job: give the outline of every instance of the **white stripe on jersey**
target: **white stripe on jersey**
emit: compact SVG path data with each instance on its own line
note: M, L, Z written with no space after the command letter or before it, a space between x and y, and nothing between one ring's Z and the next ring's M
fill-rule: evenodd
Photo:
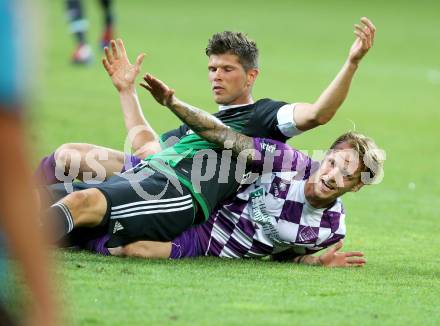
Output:
M242 245L250 248L252 245L252 240L244 231L239 228L234 228L233 232L231 236L240 244ZM219 215L223 215L225 219L226 218L233 222L234 222L234 226L238 221L240 217L236 214L227 210L221 210L220 212L219 210ZM253 223L255 222L250 222Z
M217 223L213 225L213 230L212 234L213 238L221 242L222 243L226 243L230 236L230 235L223 231Z
M230 247L225 246L220 253L220 255L218 256L225 258L240 258L240 256L239 256L229 248Z
M208 238L209 238L208 244L205 251L205 256L208 256L209 254L209 250L211 245L211 241L213 238L213 236L209 236ZM214 213L214 217L213 228L215 224L216 223L217 217L219 215L215 214ZM211 234L212 233L208 234L211 235Z

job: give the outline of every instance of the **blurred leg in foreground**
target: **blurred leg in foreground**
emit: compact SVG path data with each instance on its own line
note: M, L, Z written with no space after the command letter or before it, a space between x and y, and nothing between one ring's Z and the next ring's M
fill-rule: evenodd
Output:
M19 39L16 29L17 24L23 25L26 21L17 22L15 15L19 8L15 8L16 1L0 0L0 151L2 155L0 161L0 230L5 238L10 256L17 259L20 266L30 293L30 306L26 307L26 314L24 318L25 325L55 325L55 314L58 313L54 303L52 284L49 269L49 263L39 219L31 173L28 165L29 155L25 145L22 107L24 102L24 77L18 72L24 63L18 58L19 51L18 46L25 44L24 40Z
M32 177L27 163L24 143L22 121L13 113L0 112L0 153L7 153L0 161L0 227L4 233L12 256L18 259L20 263L29 288L31 292L33 306L29 312L29 319L33 325L53 325L55 310L52 294L52 286L49 280L48 259L44 244L44 240L39 223L39 218L33 192L34 187L31 181ZM0 105L0 110L4 109Z

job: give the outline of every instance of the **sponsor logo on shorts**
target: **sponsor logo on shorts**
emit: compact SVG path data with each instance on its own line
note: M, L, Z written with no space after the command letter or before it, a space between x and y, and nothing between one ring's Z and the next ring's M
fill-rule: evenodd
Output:
M124 228L119 221L116 221L115 226L114 224L113 234L114 234L119 231L123 230Z

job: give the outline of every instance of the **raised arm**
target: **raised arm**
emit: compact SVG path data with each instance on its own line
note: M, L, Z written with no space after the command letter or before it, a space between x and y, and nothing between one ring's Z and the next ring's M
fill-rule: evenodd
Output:
M254 150L253 138L239 133L233 130L224 124L219 119L208 113L183 102L174 95L174 90L169 88L166 84L147 73L144 78L145 83L141 83L141 86L148 90L158 103L167 107L196 133L208 141L217 145L222 148L232 149L234 155L237 156L245 150L252 150L246 152L248 162L253 161L253 148Z
M294 120L298 129L305 131L326 123L330 121L344 101L347 95L354 75L358 67L359 63L373 45L376 29L372 22L367 18L363 17L360 24L356 24L354 33L356 38L349 52L349 56L341 69L335 78L320 96L315 103L297 103L294 112Z
M122 40L118 39L117 41L110 41L111 49L105 48L105 56L102 60L104 67L108 73L113 84L118 91L126 128L135 154L139 157L143 158L149 155L160 151L160 146L157 134L145 118L138 98L135 86L135 80L140 70L145 54L139 54L134 64L130 63Z

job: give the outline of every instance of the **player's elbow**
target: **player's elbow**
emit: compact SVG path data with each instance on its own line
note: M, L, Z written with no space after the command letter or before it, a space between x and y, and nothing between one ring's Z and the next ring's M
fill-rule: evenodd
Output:
M304 131L312 129L320 126L326 124L329 120L330 122L330 118L319 116L310 116L301 124L297 124L297 126L300 130Z
M342 103L343 102L331 103L322 103L319 100L318 102L311 104L307 111L307 115L310 121L309 122L310 124L314 124L315 126L319 126L327 124L334 116L336 112Z
M322 107L318 104L308 104L298 108L296 113L295 120L297 126L300 130L305 131L323 125L327 123L332 119L334 114L327 109Z
M332 115L320 114L314 118L314 122L316 125L317 126L325 125L326 124L332 119Z
M317 110L317 111L310 115L309 123L312 125L316 126L315 127L327 124L327 123L333 118L334 114L324 111L323 113L322 110Z

